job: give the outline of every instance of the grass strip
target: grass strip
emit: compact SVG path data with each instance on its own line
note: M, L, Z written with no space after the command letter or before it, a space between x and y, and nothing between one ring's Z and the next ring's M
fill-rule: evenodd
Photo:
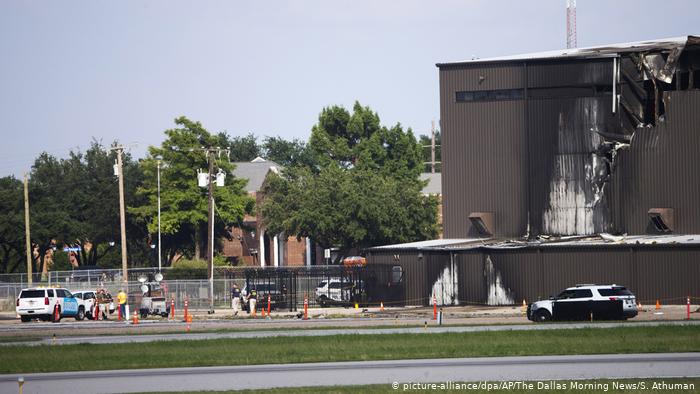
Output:
M537 331L518 331L372 335L343 335L316 337L290 337L165 341L158 342L91 345L81 344L76 345L4 346L0 354L0 373L56 372L61 371L184 367L346 361L503 356L638 353L678 352L700 351L700 326L675 326L631 327L615 328L592 328Z
M437 387L413 388L406 388L401 385L395 390L390 384L345 386L330 386L283 388L256 390L189 392L178 392L178 394L194 393L229 394L276 394L280 393L299 394L351 394L358 393L373 394L407 392L437 392L450 394L455 393L491 393L528 394L540 392L553 392L567 394L587 394L610 393L622 394L635 393L700 393L700 378L657 378L653 379L615 379L579 380L530 382L535 388L495 389L484 390L463 388L466 382L457 382L454 389L440 389L440 383L436 383ZM162 394L175 394L173 393L158 393Z

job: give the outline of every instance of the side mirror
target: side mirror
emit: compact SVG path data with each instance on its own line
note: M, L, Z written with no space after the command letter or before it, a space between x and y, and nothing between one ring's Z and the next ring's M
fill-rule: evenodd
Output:
M550 295L549 300L556 300L556 297L555 296L551 296Z

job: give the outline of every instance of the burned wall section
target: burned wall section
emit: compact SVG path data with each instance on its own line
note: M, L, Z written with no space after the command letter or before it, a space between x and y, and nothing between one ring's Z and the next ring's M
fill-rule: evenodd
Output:
M653 208L672 209L680 223L672 231L679 233L700 232L700 206L691 202L697 199L699 178L692 170L699 135L697 89L700 85L700 59L697 42L693 38L687 46L673 42L643 50L604 48L588 57L452 64L440 66L441 113L443 136L443 193L445 238L482 236L468 220L470 213L491 213L496 221L491 236L533 239L540 235L586 235L600 233L646 234L652 232L648 211Z
M642 127L636 131L629 150L621 151L618 170L614 175L620 194L615 208L620 229L631 234L653 234L658 232L650 223L648 212L651 208L670 208L674 209L675 233L684 234L700 234L700 144L700 90L664 92L664 101L666 105L664 120L652 127Z

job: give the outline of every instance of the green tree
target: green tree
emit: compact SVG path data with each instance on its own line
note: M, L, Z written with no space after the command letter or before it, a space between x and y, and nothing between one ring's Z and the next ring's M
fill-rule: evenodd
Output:
M25 237L23 195L23 183L10 175L9 177L0 178L0 221L0 273L6 273L26 271L25 256Z
M266 137L263 141L262 148L263 155L267 159L275 162L283 166L312 165L311 157L304 142L297 139L290 141L285 140L280 137Z
M218 144L214 146L225 147L230 147L230 160L234 162L242 162L251 161L257 157L262 155L262 150L260 146L257 142L257 138L254 134L250 133L247 136L230 138L226 133L220 133L216 135L215 139Z
M120 237L119 218L119 207L117 179L113 173L113 165L116 159L116 153L103 147L99 142L93 141L87 152L71 151L67 159L58 159L45 153L41 154L34 163L29 183L30 194L32 242L37 247L39 268L43 265L46 252L51 248L67 245L81 247L81 252L76 256L80 265L98 265L106 255L115 253L110 243L118 241ZM127 215L127 237L130 265L140 265L147 257L147 246L145 242L145 231ZM138 165L127 152L123 158L125 178L125 204L136 204L135 188L141 183L142 174ZM109 266L113 264L99 264Z
M198 122L191 121L185 117L175 119L176 128L165 131L166 139L159 147L151 146L147 157L140 162L144 173L144 181L137 194L143 199L143 204L130 207L129 212L134 214L145 225L154 240L158 230L157 217L157 160L161 160L161 233L166 262L171 262L175 255L182 254L200 259L204 257L208 211L207 190L198 186L197 173L200 169L204 172L208 171L207 155L202 147L226 147L230 141L227 135L223 134L212 135ZM216 207L215 238L219 239L223 236L228 236L227 228L241 222L245 214L253 211L255 201L244 192L244 181L234 178L232 171L234 167L225 153L215 156L215 167L226 173L225 187L214 187L214 196Z
M323 247L339 247L342 256L360 249L381 244L422 240L437 236L437 198L422 195L421 191L425 184L419 177L422 167L420 147L410 129L406 131L398 124L390 128L381 126L379 116L370 109L355 102L352 114L339 106L324 108L319 117L319 122L314 127L307 147L313 159L312 165L293 166L285 170L281 176L270 176L264 187L264 199L260 208L265 226L270 232L309 237Z

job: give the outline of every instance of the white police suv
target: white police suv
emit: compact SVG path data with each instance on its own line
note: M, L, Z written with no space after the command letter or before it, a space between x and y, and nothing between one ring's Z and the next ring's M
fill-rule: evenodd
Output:
M551 320L618 320L632 318L638 314L635 296L624 286L612 285L581 284L566 289L555 297L551 297L547 300L541 300L530 304L527 308L527 318L535 322L543 322Z
M57 322L63 317L73 317L77 320L83 320L85 316L85 306L83 300L74 297L68 289L58 288L28 288L22 289L16 301L16 312L20 317L22 322L28 322L33 319L37 318L43 320ZM54 308L58 308L57 316L54 316Z

